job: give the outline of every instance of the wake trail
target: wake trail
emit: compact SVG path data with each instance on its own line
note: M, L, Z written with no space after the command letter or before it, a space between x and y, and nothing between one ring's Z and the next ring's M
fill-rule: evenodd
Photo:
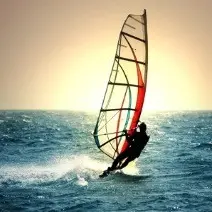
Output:
M70 180L76 179L79 185L86 185L86 179L93 179L97 178L99 174L103 170L111 164L105 163L92 158L86 155L76 155L69 157L64 157L56 158L48 163L43 165L33 164L27 164L21 165L17 164L5 165L0 166L0 184L10 181L16 182L27 183L38 183L54 181L61 179Z
M46 164L42 165L34 164L22 164L24 165L16 164L6 165L0 166L0 186L6 183L12 184L17 182L23 184L41 184L46 182L50 182L63 180L74 183L81 186L87 186L89 181L93 180L98 179L100 174L109 166L111 166L111 163L107 163L96 159L91 158L90 156L84 155L74 155L69 157L62 157L56 158ZM138 170L134 161L127 168L123 169L124 174L137 175L138 174Z

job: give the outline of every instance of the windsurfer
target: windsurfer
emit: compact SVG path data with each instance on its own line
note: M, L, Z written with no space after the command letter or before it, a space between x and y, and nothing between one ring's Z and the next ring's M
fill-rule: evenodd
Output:
M111 167L107 167L109 168L102 174L106 175L109 174L110 171L113 171L117 169L122 169L128 165L128 163L139 157L142 151L146 145L148 141L150 136L149 137L146 133L146 125L143 121L142 123L138 125L139 131L137 131L137 127L131 135L128 134L126 130L125 129L125 133L126 139L129 145L128 146L122 153L120 153L114 161ZM124 161L122 160L127 159Z

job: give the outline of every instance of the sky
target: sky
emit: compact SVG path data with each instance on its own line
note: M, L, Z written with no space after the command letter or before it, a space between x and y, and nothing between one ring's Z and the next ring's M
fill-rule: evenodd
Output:
M142 14L143 8L147 10L149 53L148 82L144 110L212 110L212 72L211 68L212 42L212 0L106 0L17 0L0 0L0 109L17 109L96 110L100 109L106 86L113 63L119 32L125 19L128 14Z

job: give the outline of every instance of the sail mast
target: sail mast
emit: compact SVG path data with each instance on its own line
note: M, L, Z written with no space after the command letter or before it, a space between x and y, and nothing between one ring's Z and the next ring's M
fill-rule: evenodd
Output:
M145 33L145 49L146 47L145 62L146 66L145 67L145 72L144 77L146 84L146 88L147 86L147 81L148 67L148 39L147 24L147 20L146 9L144 9L144 15L143 13L144 19L144 23L145 31L144 29Z

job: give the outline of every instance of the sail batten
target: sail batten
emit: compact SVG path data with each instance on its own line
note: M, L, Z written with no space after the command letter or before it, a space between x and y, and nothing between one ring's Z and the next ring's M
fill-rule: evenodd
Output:
M131 84L123 83L109 82L108 83L109 84L114 85L127 86L138 87L142 87L144 86L140 86L136 84Z
M128 24L124 24L127 26L133 29L134 29L136 28Z
M143 24L145 23L143 23L139 20L138 20L134 17L132 16L134 15L130 15L128 16L141 24L145 25Z
M141 115L146 91L147 79L148 51L147 26L146 13L146 9L142 15L128 15L124 23L120 32L113 64L102 104L93 134L97 147L106 155L113 159L115 159L120 153L124 151L128 144L124 135L123 131L127 129L129 132L136 128Z
M116 55L117 60L118 59L125 60L131 62L133 62L136 63L134 62L139 63L145 65L145 63L141 61L138 61L133 59L121 57Z
M132 35L125 32L121 32L122 35L125 35L140 41L143 42L145 42L145 40L141 39L138 37Z
M115 111L126 110L130 110L135 111L135 109L133 108L113 108L111 109L101 109L102 112Z

